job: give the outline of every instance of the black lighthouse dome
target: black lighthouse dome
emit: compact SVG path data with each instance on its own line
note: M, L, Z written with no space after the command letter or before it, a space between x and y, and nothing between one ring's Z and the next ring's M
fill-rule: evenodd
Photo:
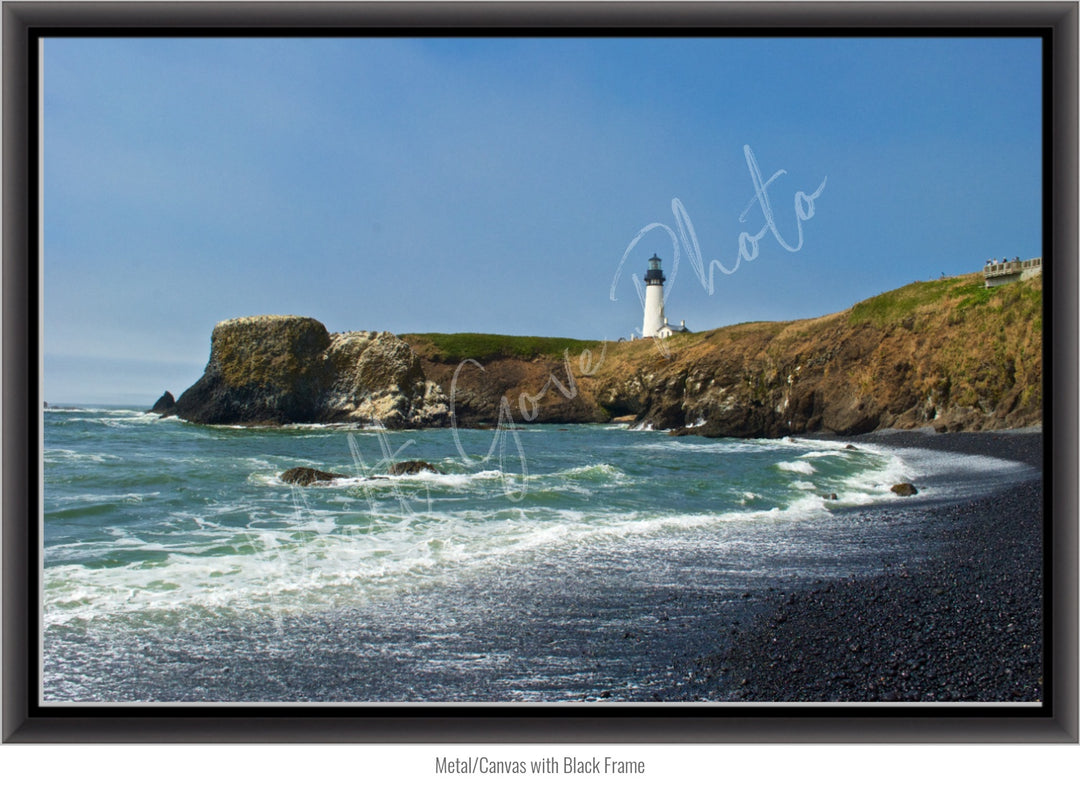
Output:
M649 262L649 269L645 276L646 284L653 284L662 285L666 279L663 274L661 268L661 260L654 254L652 258L648 260Z

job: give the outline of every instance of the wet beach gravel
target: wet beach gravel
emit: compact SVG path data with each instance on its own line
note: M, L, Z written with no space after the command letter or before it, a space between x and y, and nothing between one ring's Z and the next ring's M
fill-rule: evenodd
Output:
M758 616L726 649L698 659L695 679L682 686L680 700L772 702L1038 702L1043 700L1043 497L1041 481L1030 479L979 499L931 508L925 514L938 520L940 543L929 559L875 576L826 582L789 594ZM860 441L903 447L919 447L1018 460L1042 469L1042 433L1028 431L950 434L898 432L869 435Z

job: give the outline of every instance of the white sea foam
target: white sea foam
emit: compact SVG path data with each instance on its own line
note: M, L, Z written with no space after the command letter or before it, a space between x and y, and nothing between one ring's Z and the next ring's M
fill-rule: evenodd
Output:
M814 474L816 471L815 467L809 462L804 460L797 460L793 461L784 461L778 462L775 466L780 469L785 471L808 475Z
M105 504L136 504L146 499L152 499L160 496L160 492L146 492L141 494L133 493L97 493L54 495L51 500L54 504L60 504L64 506L57 510L64 510L71 507L88 506L93 506Z
M340 464L349 455L289 448L285 440L323 434L319 429L300 429L289 434L253 434L251 438L218 433L210 436L237 455L193 450L176 461L196 461L190 485L201 490L175 506L168 502L140 522L137 504L120 509L127 519L100 514L107 529L70 527L69 541L48 546L43 586L46 624L118 614L166 612L216 614L247 611L280 614L362 604L385 593L401 593L582 544L617 550L630 538L676 541L690 532L700 532L719 553L789 548L790 534L829 525L834 509L876 502L904 503L889 490L895 482L912 481L927 495L939 494L955 475L995 478L1026 471L1024 465L928 452L860 448L859 452L838 450L834 444L810 440L675 440L659 436L602 434L598 445L578 456L569 442L564 455L553 442L535 463L530 459L531 476L509 473L456 456L438 432L430 435L436 462L447 474L368 477L379 472ZM355 476L304 489L280 483L279 474L286 466L312 464ZM144 503L163 492L139 489L137 498L120 491L94 496L94 503ZM226 480L217 500L203 500L199 479L220 468ZM520 504L495 497L528 481L530 494ZM74 504L57 486L51 503ZM205 439L207 430L183 430L185 439ZM73 452L53 454L61 462L75 459ZM638 454L644 451L675 451L682 455ZM660 457L664 472L653 473Z
M776 440L757 440L711 439L707 441L701 441L685 439L670 439L665 439L636 444L632 446L633 450L700 453L731 454L776 453Z
M500 481L510 475L499 470L491 469L468 473L441 473L424 470L416 473L404 475L390 475L377 473L364 477L334 480L330 485L353 486L364 486L374 488L392 488L404 486L415 487L442 487L459 488L477 484L490 483L490 481Z
M119 462L124 460L115 454L103 453L87 453L61 448L45 448L42 455L46 464L85 461L96 463Z
M94 618L102 615L200 609L205 613L251 610L283 614L358 603L387 592L398 592L446 579L463 570L478 570L524 554L581 543L617 542L621 539L718 527L729 535L732 527L757 527L828 513L820 497L808 494L783 507L715 513L662 513L604 509L540 507L438 512L421 511L397 516L383 515L378 525L345 524L341 512L310 507L284 514L293 523L268 529L219 527L213 515L197 517L200 528L189 534L203 539L202 547L170 548L167 560L159 559L163 545L129 536L115 543L146 552L153 561L93 569L79 565L55 565L44 572L46 624L62 624L77 618ZM743 499L756 500L760 495L744 491Z
M878 465L861 471L849 477L839 480L845 494L854 496L853 500L869 501L873 499L875 492L879 493L888 492L894 484L914 481L919 473L905 462L899 455L879 455L880 459Z
M554 473L548 477L559 477L593 479L602 479L606 481L628 479L627 473L615 466L607 463L599 463L573 467Z
M358 424L350 423L292 423L280 428L303 431L328 431L359 430Z
M904 448L897 449L889 456L887 465L875 479L883 485L905 482L914 483L919 490L919 496L925 498L957 498L983 489L989 484L997 485L1039 477L1039 471L1025 463L995 458L921 449Z
M160 546L148 544L145 540L134 537L119 537L110 545L113 547L135 547L144 549L148 547L160 550Z
M81 422L93 423L111 428L126 429L136 428L143 424L158 421L159 415L151 414L130 412L120 413L106 413L101 416L80 418Z
M784 512L793 519L808 518L827 512L824 498L817 494L809 494L800 497L790 504Z
M136 418L147 422L157 420L160 415L146 412L140 409L108 407L60 407L52 406L43 411L50 413L76 414L85 416L89 415Z
M741 505L746 505L762 497L760 495L750 491L742 491L737 501Z

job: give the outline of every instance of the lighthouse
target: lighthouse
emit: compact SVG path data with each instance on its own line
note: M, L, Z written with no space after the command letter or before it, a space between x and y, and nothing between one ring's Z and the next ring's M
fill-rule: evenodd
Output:
M642 333L643 337L656 337L665 325L664 308L663 285L665 278L661 269L661 261L655 254L649 260L649 268L645 276L646 283L643 328Z

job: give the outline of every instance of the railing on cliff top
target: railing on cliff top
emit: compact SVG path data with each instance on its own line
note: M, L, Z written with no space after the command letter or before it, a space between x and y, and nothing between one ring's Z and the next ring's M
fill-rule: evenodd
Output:
M984 266L984 275L988 278L1032 272L1037 270L1041 272L1042 262L1042 257L1030 258L1032 259L1022 260L1017 259L1010 261L1004 261L999 263L989 262Z

